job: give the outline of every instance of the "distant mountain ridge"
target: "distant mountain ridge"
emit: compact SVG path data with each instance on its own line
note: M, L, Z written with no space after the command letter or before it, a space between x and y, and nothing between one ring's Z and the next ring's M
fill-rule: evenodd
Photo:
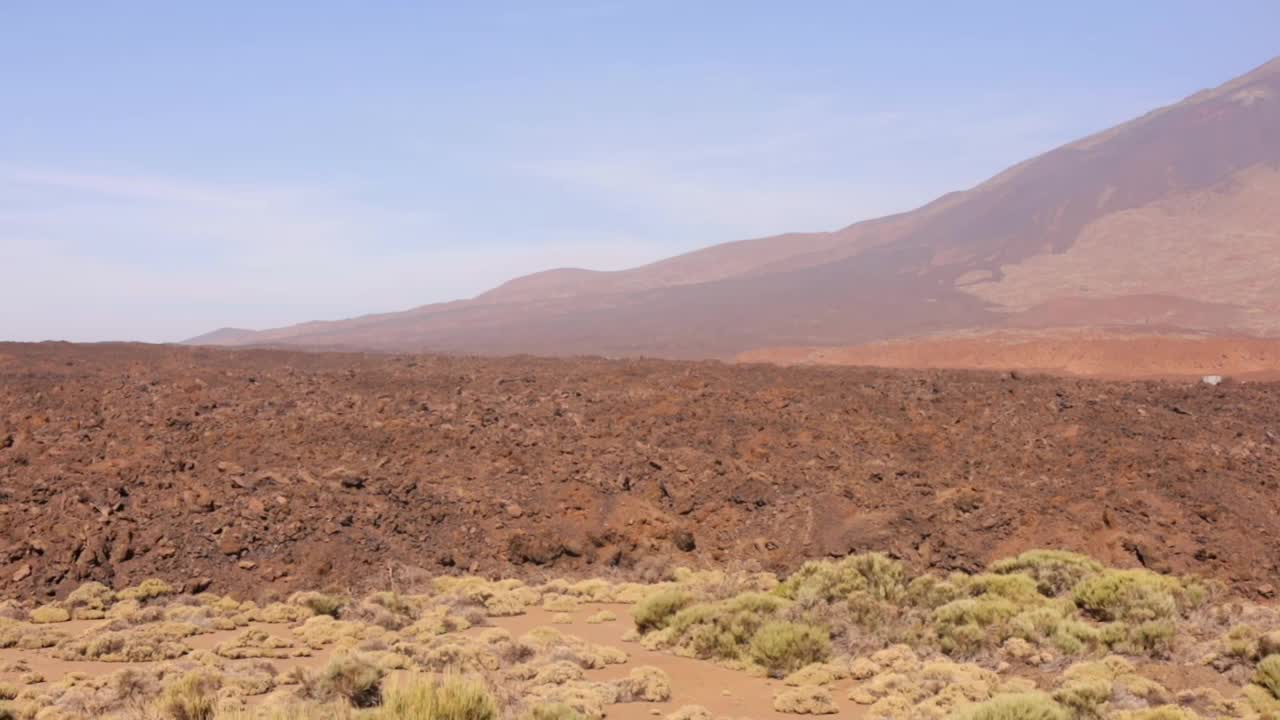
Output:
M1280 57L1221 86L1018 164L970 190L948 194L914 211L858 223L830 233L795 233L718 245L616 273L563 268L517 278L474 298L359 318L254 332L224 329L187 342L216 345L263 345L494 354L525 353L727 357L768 347L843 346L906 337L1010 328L1111 327L1280 336Z

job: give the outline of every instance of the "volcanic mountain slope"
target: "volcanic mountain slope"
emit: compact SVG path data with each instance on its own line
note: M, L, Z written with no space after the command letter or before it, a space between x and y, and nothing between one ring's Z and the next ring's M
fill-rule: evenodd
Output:
M970 190L951 194L912 212L853 225L831 233L792 234L720 245L623 272L557 270L520 278L468 301L426 306L409 311L260 332L224 331L191 342L242 345L255 344L501 353L648 355L725 358L748 350L777 346L837 346L933 333L987 329L1108 326L1280 335L1280 63L1279 58L1236 80L1021 164Z
M384 586L401 569L498 575L642 575L654 563L787 569L811 559L869 550L886 551L916 567L974 570L989 560L1040 546L1082 550L1111 563L1220 577L1241 593L1275 594L1280 558L1280 384L1121 383L976 372L755 366L646 360L403 356L124 345L0 345L0 598L63 595L90 578L120 587L154 575L185 586L256 595L319 587Z

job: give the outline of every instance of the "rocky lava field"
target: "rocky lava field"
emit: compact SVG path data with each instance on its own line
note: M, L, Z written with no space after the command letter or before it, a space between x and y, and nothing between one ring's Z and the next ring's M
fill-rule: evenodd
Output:
M971 569L1031 547L1080 550L1112 564L1219 578L1246 596L1274 597L1280 554L1280 384L1109 382L989 372L735 365L662 361L361 355L134 345L0 344L0 596L30 599L64 595L89 579L117 587L156 576L183 588L270 599L300 588L388 588L412 574L641 577L672 564L785 571L809 559L880 549L916 568Z

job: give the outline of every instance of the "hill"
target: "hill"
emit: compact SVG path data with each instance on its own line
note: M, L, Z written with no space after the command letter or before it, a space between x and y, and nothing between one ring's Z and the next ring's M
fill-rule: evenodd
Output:
M930 334L1008 329L1115 328L1149 332L1186 331L1274 336L1280 332L1280 67L1279 58L1235 80L1015 166L973 189L945 196L917 210L824 233L801 233L722 244L627 271L554 270L516 279L470 300L334 322L319 322L253 333L221 332L192 340L197 343L480 353L588 354L726 358L767 348L805 346L837 347Z

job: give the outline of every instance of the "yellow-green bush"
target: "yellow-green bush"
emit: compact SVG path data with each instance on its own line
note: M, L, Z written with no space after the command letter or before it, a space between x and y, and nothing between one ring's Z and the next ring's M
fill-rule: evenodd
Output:
M83 584L69 594L66 598L64 604L77 619L98 619L104 617L106 611L115 600L115 593L108 587L100 583L91 581Z
M343 698L353 707L364 708L376 706L382 702L382 682L386 671L366 658L352 655L338 655L331 659L320 676L320 686L323 692Z
M680 589L663 589L646 597L635 606L632 613L637 629L643 633L663 628L674 615L695 602L696 598L692 594Z
M156 598L175 594L175 589L168 583L155 577L143 581L137 585L117 592L115 597L119 600L134 600L141 603Z
M996 696L990 700L974 705L958 715L958 720L1070 720L1071 716L1068 711L1048 696L1038 693L1016 693Z
M829 657L831 650L829 633L824 629L805 624L786 622L772 622L763 626L752 636L749 648L750 658L765 669L771 677L783 677L813 663L825 661Z
M501 711L497 701L485 686L478 681L450 675L442 681L426 678L418 678L391 684L381 706L365 716L370 720L497 720Z
M29 614L29 621L34 624L46 624L68 622L71 618L71 614L66 608L55 605L46 605L31 610Z
M166 685L158 704L158 709L163 716L172 720L211 720L215 716L217 701L216 694L221 685L220 677L212 673L201 671L193 671Z
M901 564L880 553L868 553L846 557L838 561L811 561L804 564L779 585L773 592L785 598L805 602L825 602L829 603L846 600L853 592L864 592L878 600L896 601L906 592L906 572Z
M698 658L739 659L743 656L756 632L767 623L777 618L781 610L788 606L788 601L774 595L756 592L749 592L718 602L695 604L680 611L668 620L664 631L666 645L679 648Z
M1253 681L1270 692L1273 697L1280 701L1280 655L1269 655L1258 663Z
M1177 578L1162 575L1146 570L1117 570L1111 569L1085 579L1073 589L1073 598L1077 606L1094 618L1104 621L1141 622L1171 618L1183 607L1195 606L1204 596L1204 589L1195 583L1185 584Z
M1054 597L1071 590L1082 581L1105 570L1101 564L1086 556L1066 551L1041 549L1027 551L1015 557L997 561L989 567L992 572L1000 574L1018 573L1027 575L1034 580L1039 591L1046 596Z

